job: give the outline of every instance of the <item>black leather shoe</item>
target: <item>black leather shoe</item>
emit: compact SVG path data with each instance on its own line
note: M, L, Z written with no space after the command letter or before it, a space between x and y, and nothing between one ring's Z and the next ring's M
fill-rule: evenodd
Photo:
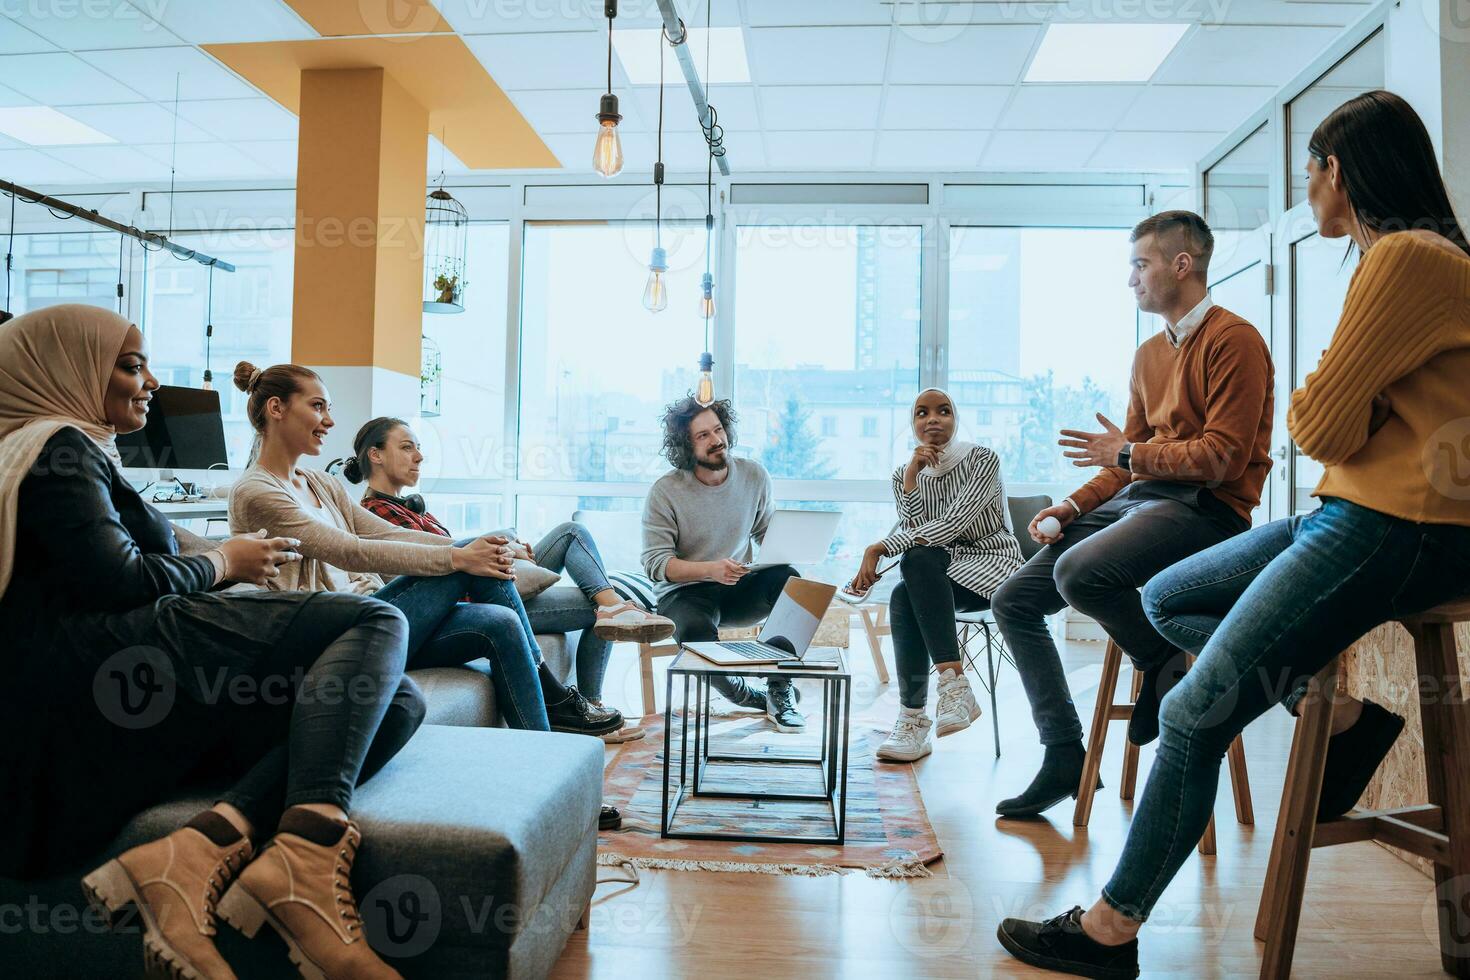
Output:
M622 714L615 709L597 708L577 691L576 687L570 687L568 697L558 704L547 706L548 720L553 731L600 736L620 729L624 721Z
M1329 739L1324 767L1324 775L1317 819L1326 820L1340 817L1354 807L1404 727L1406 720L1372 701L1365 700L1360 718L1354 725Z
M1076 798L1081 780L1085 753L1080 741L1047 747L1041 768L1025 791L1019 796L1000 801L996 807L996 813L1003 817L1036 817L1046 810L1068 798ZM1100 777L1096 787L1103 788Z
M731 694L725 695L726 699L735 707L740 709L766 712L766 693L764 689L757 689L740 677L735 677L731 680L739 685L737 690Z
M1137 701L1134 705L1128 727L1127 738L1135 745L1144 746L1157 739L1160 731L1159 714L1161 700L1183 677L1189 666L1186 653L1178 652L1160 664L1145 670Z
M1137 939L1118 946L1103 945L1087 936L1081 926L1082 910L1079 906L1042 923L1006 917L998 927L997 936L1002 946L1016 958L1028 965L1063 973L1106 980L1131 980L1139 975Z
M796 706L800 698L800 691L790 682L783 684L771 682L767 684L766 701L767 716L778 731L785 733L803 732L806 727L806 720Z
M601 805L599 819L599 831L614 830L619 829L622 824L622 816L617 807L610 805Z

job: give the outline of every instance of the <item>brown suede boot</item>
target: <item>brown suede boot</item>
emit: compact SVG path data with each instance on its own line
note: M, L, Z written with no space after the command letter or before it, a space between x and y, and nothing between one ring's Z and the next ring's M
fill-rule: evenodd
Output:
M250 842L225 817L210 809L194 817L186 826L158 840L131 849L83 878L82 886L91 905L110 922L130 903L137 906L142 921L145 968L148 975L193 980L233 980L236 976L214 946L216 907L221 895L254 853Z
M250 938L267 921L287 944L290 958L307 980L390 980L401 976L378 957L366 940L350 883L353 859L361 837L355 822L340 822L299 806L286 810L277 833L255 861L250 864L220 902L219 915Z

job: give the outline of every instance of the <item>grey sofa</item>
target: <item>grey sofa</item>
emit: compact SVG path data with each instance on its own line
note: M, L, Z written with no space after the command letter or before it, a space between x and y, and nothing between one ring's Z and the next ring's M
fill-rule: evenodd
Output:
M354 867L354 886L370 941L408 978L537 978L546 976L587 911L594 887L598 808L601 801L603 742L586 736L521 732L501 728L486 663L411 672L426 694L429 707L425 724L397 757L359 790L353 812L365 836ZM0 977L143 977L135 916L108 932L86 906L78 882L81 873L43 881L0 880ZM295 977L283 947L267 930L250 942L222 924L217 943L241 977ZM160 804L136 816L93 863L175 829L212 799L201 792ZM565 677L570 673L578 634L537 636L548 665Z

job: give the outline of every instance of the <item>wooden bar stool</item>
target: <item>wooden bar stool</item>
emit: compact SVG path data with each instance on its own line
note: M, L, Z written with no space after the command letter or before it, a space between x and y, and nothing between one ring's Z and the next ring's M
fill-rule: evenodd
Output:
M1089 822L1110 721L1130 719L1142 682L1142 672L1134 670L1130 700L1122 703L1113 702L1123 659L1123 650L1110 638L1105 653L1081 780L1074 810L1074 827L1086 827ZM1227 752L1237 820L1241 825L1252 826L1254 819L1243 742L1238 735ZM1139 747L1128 741L1125 748L1119 792L1121 800L1133 800L1138 770ZM1213 816L1199 844L1201 855L1214 855L1216 851L1215 823Z
M1255 927L1255 936L1266 944L1260 977L1285 979L1290 972L1312 848L1376 839L1434 862L1442 965L1446 972L1470 979L1470 937L1463 932L1465 910L1470 908L1470 710L1456 652L1454 624L1470 621L1470 597L1400 621L1413 638L1420 689L1428 804L1378 811L1353 810L1341 818L1320 822L1316 818L1331 727L1332 700L1328 695L1339 687L1341 657L1337 657L1313 678L1300 705L1272 851Z

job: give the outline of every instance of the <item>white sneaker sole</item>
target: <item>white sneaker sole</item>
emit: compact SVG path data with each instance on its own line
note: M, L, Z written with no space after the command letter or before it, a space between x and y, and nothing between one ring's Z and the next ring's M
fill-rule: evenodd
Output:
M805 721L799 725L784 725L777 720L776 717L767 712L767 717L778 732L785 733L800 733L806 730Z
M876 758L886 761L901 762L912 762L931 754L933 747L932 742L926 740L917 751L902 751L881 746L875 753Z
M967 729L982 716L982 711L977 702L968 719L963 720L959 717L947 716L936 719L936 737L943 737Z

